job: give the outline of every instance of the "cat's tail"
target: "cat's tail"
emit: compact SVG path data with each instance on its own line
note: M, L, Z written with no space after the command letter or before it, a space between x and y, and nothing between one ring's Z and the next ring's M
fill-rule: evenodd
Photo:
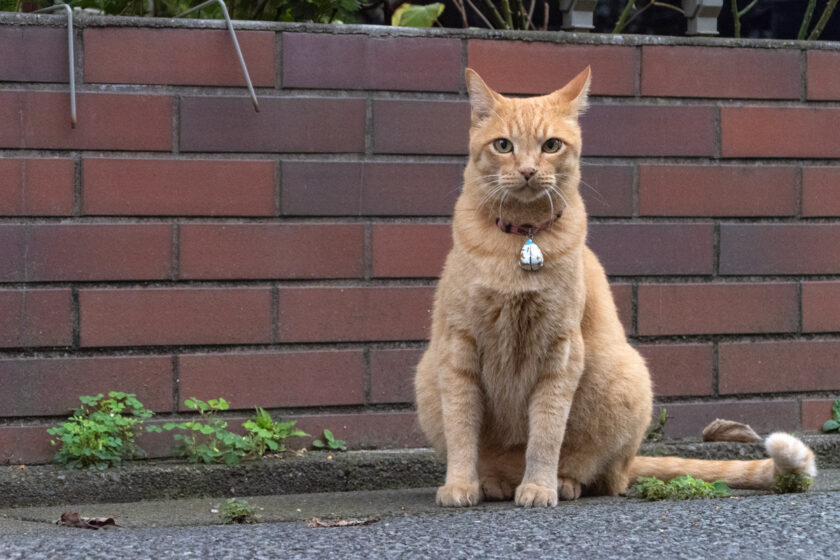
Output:
M800 440L789 434L778 432L766 437L765 447L771 458L767 459L746 461L734 460L700 460L675 457L635 457L630 468L631 482L638 477L655 477L665 480L688 474L709 482L723 480L732 488L755 489L766 489L771 487L776 475L789 472L806 473L813 477L817 474L814 452Z

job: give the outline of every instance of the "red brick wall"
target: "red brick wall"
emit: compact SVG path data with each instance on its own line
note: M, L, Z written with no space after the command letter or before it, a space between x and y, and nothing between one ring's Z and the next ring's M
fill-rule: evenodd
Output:
M629 38L621 42L595 36L494 34L494 41L473 32L416 32L243 23L239 36L260 101L259 114L250 106L227 34L220 29L126 27L118 18L77 21L78 127L70 129L63 17L4 16L0 21L0 373L0 462L46 460L52 455L43 428L77 403L77 396L115 389L131 391L163 417L182 411L184 397L226 397L242 413L256 404L300 420L307 430L330 427L356 447L420 445L412 411L412 371L425 344L434 282L450 244L448 217L458 192L466 147L468 110L462 75L466 64L476 68L495 89L514 94L542 93L561 86L587 63L593 65L592 106L584 120L584 193L592 219L590 243L605 263L627 331L650 362L659 401L671 410L670 435L692 435L715 416L746 420L760 430L814 428L823 422L840 380L840 168L832 158L840 155L840 52L823 43L811 51L789 44L755 42L729 49L724 42ZM155 454L166 453L165 441L150 442Z

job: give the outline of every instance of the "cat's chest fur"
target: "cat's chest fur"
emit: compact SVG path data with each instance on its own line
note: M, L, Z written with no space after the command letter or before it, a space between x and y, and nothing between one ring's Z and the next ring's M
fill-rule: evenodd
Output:
M489 288L474 288L470 297L469 314L472 319L472 328L479 356L481 385L485 398L485 428L504 444L520 443L527 437L527 419L528 399L543 370L548 350L563 334L566 324L562 307L567 307L571 303L558 292L529 291L514 293L500 293Z

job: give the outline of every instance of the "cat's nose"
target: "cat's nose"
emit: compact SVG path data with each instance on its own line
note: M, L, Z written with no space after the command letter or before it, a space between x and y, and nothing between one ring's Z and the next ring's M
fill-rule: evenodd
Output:
M536 174L537 170L533 167L523 167L525 168L520 168L520 172L526 180L530 180L531 177Z

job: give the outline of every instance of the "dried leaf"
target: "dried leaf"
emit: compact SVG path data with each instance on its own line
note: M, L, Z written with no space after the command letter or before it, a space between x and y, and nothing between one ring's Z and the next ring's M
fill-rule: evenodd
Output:
M381 518L357 519L345 519L323 520L317 517L314 517L306 521L307 527L312 528L348 527L349 526L364 526L379 522Z
M26 470L27 466L22 464L20 465L16 465L12 467L12 469L17 470Z
M115 523L114 517L82 517L76 512L64 512L56 523L58 525L78 528L82 528L98 530L98 529L109 526L118 527L123 527Z
M748 443L761 442L761 438L749 425L733 421L720 419L716 419L703 429L702 436L703 441L739 442Z

